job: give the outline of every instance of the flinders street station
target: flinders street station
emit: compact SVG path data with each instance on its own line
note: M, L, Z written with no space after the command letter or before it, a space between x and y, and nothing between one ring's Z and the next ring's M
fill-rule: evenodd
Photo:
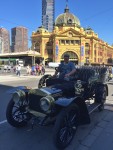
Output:
M45 64L49 62L59 62L63 61L63 57L67 52L70 56L70 60L76 63L77 64L82 64L80 65L87 64L97 65L100 64L107 64L111 62L109 60L113 58L113 47L106 42L102 40L98 37L98 34L94 32L91 28L85 28L81 27L80 21L79 18L70 12L69 8L66 6L64 13L60 14L56 19L54 24L54 28L52 32L48 32L43 26L39 27L36 32L32 32L32 37L31 35L32 43L32 48L33 50L35 46L35 51L40 53L40 54L43 59Z

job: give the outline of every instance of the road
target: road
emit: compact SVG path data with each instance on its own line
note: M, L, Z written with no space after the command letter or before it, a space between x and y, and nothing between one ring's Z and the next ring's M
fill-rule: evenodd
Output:
M5 118L5 112L7 104L11 97L11 95L9 95L8 90L9 90L15 87L20 86L27 86L33 88L37 88L38 86L38 82L41 77L42 76L33 76L31 75L27 76L24 68L23 70L20 77L17 76L13 73L4 73L0 74L0 92L1 96L0 97L0 101L2 102L0 106L1 106L0 113L1 114L0 117L0 121L4 120ZM49 69L47 68L46 70L46 74L52 74L54 73L54 69Z
M20 129L16 129L9 125L6 120L5 114L7 105L11 97L12 96L8 94L7 91L12 88L20 85L24 85L29 86L33 88L36 88L40 77L31 76L29 77L24 76L20 77L14 77L10 76L8 77L7 75L3 77L2 78L0 82L0 144L0 150L47 150L56 150L56 149L53 143L53 135L52 137L53 130L53 126L45 127L35 127L32 131L28 131L31 127L29 123L28 127ZM104 120L102 119L108 115L109 115L109 110L105 110L102 112L97 112L99 111L94 112L91 116L91 124L79 127L75 137L71 144L70 145L66 150L78 150L82 143L82 145L83 149L79 149L82 150L88 150L87 147L84 147L84 142L85 138L87 138L92 131L95 132L94 129L99 126L96 125L100 123ZM113 82L110 82L109 85L109 95L106 102L108 104L113 105L113 97L112 99L113 90L112 92L113 86ZM89 138L89 142L88 144L90 145L94 142L90 139L95 139L93 138ZM106 106L106 109L113 109L110 107ZM98 133L97 133L98 135L101 130L99 129ZM51 69L50 72L53 72ZM48 70L47 74L49 72Z

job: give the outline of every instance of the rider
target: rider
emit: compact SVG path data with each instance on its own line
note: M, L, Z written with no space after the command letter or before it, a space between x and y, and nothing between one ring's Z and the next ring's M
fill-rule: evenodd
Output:
M52 76L56 78L55 79L50 79L46 81L47 86L50 85L54 84L60 82L58 83L63 83L63 82L72 80L73 78L73 76L76 71L74 63L69 61L69 56L70 55L66 54L64 56L64 62L62 62L59 66L57 70L56 68L55 74ZM57 79L56 76L57 78L58 73L59 73L59 75Z
M57 76L58 72L59 73L59 77L60 79L69 78L71 79L73 76L72 76L75 72L76 71L74 63L69 61L69 56L70 55L66 54L64 56L64 62L61 63L58 68L55 72L56 73L52 76Z

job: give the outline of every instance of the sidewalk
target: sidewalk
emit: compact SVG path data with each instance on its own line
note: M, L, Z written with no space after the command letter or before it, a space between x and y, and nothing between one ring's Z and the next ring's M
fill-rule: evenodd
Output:
M89 131L89 134L83 139L79 139L80 143L78 147L78 149L75 148L72 150L113 150L113 111L105 110L104 109L104 114L102 118L101 119L91 131ZM95 114L98 115L100 114Z
M96 112L92 113L90 117L91 119L91 124L85 126L81 126L78 133L80 135L81 133L81 135L78 139L79 142L77 148L74 147L73 150L113 150L113 97L111 94L108 96L107 97L104 109L104 111L100 112L97 109Z
M91 123L87 125L85 125L79 126L77 131L73 140L70 144L66 149L67 150L113 150L113 96L110 94L107 98L104 109L103 111L99 112L98 109L90 115L91 121Z

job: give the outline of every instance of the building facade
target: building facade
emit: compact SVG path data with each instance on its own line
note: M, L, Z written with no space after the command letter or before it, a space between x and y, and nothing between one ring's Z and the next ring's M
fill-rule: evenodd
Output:
M0 28L0 51L1 55L3 53L9 53L10 51L10 38L9 31L8 30L4 28Z
M113 59L113 46L109 45L108 44L108 43L104 41L99 38L97 33L96 33L90 28L85 28L81 27L80 22L80 21L76 16L71 13L70 12L68 7L66 5L66 7L63 14L61 14L56 18L53 32L52 33L48 31L43 27L38 28L37 31L32 33L32 47L35 47L35 50L40 53L46 64L49 62L58 62L63 61L63 57L66 52L70 55L70 60L76 63L81 65L86 64L108 64L108 61L110 58Z
M3 52L3 41L1 36L0 38L0 54L4 53Z
M54 20L55 12L55 0L42 0L42 24L46 30L47 29L50 33L53 29Z
M28 50L28 29L24 27L20 26L18 27L12 28L11 31L11 48L12 52L23 52Z

